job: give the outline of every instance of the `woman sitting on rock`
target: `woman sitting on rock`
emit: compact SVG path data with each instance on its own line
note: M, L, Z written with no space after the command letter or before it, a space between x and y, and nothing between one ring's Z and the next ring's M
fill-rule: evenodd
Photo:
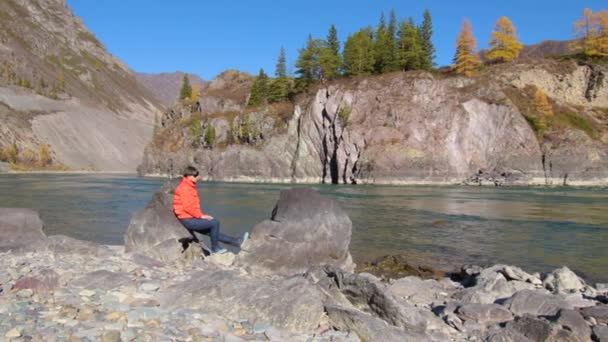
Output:
M185 170L181 183L176 188L173 205L174 212L181 224L188 230L204 234L209 235L211 242L211 247L212 253L224 253L228 250L219 246L219 242L239 247L248 239L248 233L245 233L242 238L236 238L220 233L220 222L212 216L203 214L200 208L200 202L196 188L196 184L199 177L199 170L189 165Z

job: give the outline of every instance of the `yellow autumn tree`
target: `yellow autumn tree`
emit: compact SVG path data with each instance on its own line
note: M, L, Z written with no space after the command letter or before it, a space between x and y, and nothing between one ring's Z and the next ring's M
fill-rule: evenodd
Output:
M190 99L193 103L198 101L200 98L200 87L196 84L195 83L192 87L190 98Z
M487 56L489 60L500 62L509 62L519 57L520 52L523 48L523 44L519 42L514 25L506 16L502 16L497 22L489 43L490 49Z
M604 57L608 56L608 11L604 10L594 13L590 8L585 8L582 16L578 21L574 23L574 35L576 40L570 46L573 51L581 53L587 56L598 57Z
M453 61L454 65L453 67L456 72L468 76L472 76L481 63L480 60L475 51L477 47L475 38L473 37L472 26L470 22L465 19L463 22L461 30L457 40L456 49L456 53Z
M533 105L535 113L536 114L544 116L553 116L554 113L552 105L550 104L547 96L540 88L536 88L534 95Z

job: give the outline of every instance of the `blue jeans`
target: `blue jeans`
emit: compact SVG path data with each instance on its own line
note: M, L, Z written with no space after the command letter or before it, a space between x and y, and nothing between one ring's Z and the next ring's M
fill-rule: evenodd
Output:
M188 219L181 219L179 220L186 229L196 232L204 234L209 235L211 242L211 246L212 252L216 252L220 248L219 243L220 242L238 247L242 244L242 239L229 236L221 233L220 230L220 222L215 218L211 220L199 218L192 218Z

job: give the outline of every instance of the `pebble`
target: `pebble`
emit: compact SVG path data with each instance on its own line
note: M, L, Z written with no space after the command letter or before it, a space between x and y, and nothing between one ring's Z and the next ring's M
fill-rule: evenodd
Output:
M5 335L5 337L10 338L16 338L21 336L21 330L16 327L8 331Z
M141 291L148 292L152 292L157 291L160 287L160 285L156 283L142 283L139 288Z
M85 297L89 297L95 295L96 291L86 289L79 292L79 295Z
M34 293L33 290L29 289L22 289L16 293L17 297L22 298L28 298L32 297Z

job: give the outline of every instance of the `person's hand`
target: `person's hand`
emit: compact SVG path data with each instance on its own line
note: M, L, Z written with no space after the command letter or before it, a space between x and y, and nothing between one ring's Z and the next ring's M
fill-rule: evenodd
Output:
M209 215L203 215L201 218L203 219L210 220L214 219L215 218Z

